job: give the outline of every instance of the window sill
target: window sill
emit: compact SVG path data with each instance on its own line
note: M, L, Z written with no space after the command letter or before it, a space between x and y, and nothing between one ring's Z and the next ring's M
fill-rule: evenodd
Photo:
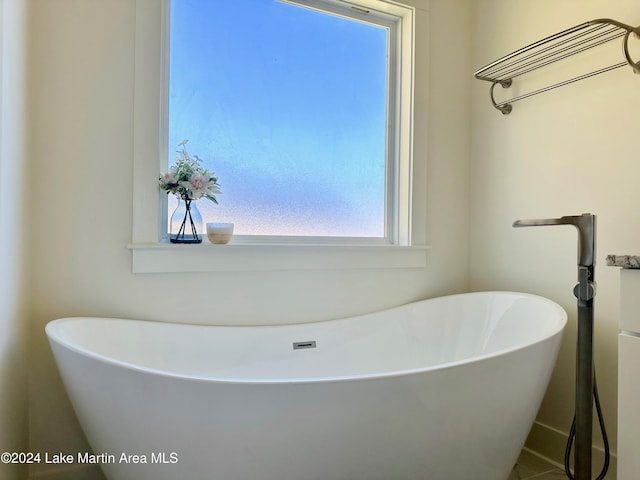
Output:
M405 268L425 268L428 246L360 245L294 245L272 244L238 244L216 245L205 242L198 245L182 245L162 243L139 243L126 245L132 252L132 273L161 273L235 271L313 270L374 269Z

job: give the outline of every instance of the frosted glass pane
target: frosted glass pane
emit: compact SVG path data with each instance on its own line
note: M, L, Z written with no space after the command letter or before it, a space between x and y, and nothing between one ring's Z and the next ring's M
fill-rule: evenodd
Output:
M387 102L387 29L273 0L173 0L171 10L169 131L168 142L171 165L179 142L189 138L188 151L203 158L206 166L218 176L223 194L218 195L219 206L204 199L197 204L206 222L234 222L236 234L264 235L341 236L385 237L385 217Z

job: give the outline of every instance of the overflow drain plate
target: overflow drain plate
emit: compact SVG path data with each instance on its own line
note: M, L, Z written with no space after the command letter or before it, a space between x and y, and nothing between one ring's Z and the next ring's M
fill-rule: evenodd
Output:
M294 342L293 344L293 348L294 350L316 348L316 341L302 341L300 342Z

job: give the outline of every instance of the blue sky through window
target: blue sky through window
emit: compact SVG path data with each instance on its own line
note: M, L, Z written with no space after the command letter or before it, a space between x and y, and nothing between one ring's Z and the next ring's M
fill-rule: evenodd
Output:
M351 236L384 237L387 82L387 29L273 0L173 0L171 9L169 122L168 145L171 165L179 142L189 138L188 151L205 159L207 166L218 175L222 189L218 206L204 200L197 203L206 222L226 221L235 223L235 233L258 235ZM172 198L169 203L170 214L174 204Z

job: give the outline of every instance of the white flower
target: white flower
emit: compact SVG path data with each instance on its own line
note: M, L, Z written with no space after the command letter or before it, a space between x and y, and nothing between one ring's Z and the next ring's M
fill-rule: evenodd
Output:
M214 179L208 174L203 175L193 175L190 179L190 181L183 181L179 184L188 190L190 198L197 200L204 196L212 195L217 193L221 193Z
M170 170L166 172L161 174L159 180L162 185L175 184L178 182L178 172L176 167L171 167Z

